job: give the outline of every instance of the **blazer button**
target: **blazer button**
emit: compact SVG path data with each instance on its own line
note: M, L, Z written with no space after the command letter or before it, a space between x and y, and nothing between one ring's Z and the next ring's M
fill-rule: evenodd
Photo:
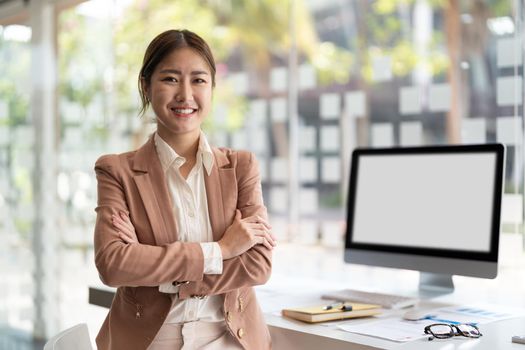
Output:
M243 328L239 328L237 334L239 338L242 338L245 334L244 330Z
M227 311L226 314L226 320L229 324L230 322L231 324L232 318L231 312Z

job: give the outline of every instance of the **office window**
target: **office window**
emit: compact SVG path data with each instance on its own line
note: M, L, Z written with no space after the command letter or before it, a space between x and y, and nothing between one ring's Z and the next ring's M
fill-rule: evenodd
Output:
M0 27L0 55L3 63L0 67L0 233L3 243L0 247L0 268L2 277L0 281L1 298L0 309L0 321L12 327L32 332L33 286L33 262L32 239L34 218L33 195L33 163L34 129L29 114L30 87L29 83L30 73L30 51L31 29L26 22Z
M314 89L300 90L298 102L302 122L315 125L320 134L318 155L321 168L321 181L315 186L319 190L321 233L322 240L324 223L344 219L344 202L350 152L355 147L385 147L442 144L501 142L507 146L505 195L503 213L503 231L508 232L523 232L523 142L522 138L523 106L523 50L521 39L523 15L519 4L507 1L481 1L427 1L404 2L386 1L337 1L307 2L308 11L318 42L318 51L311 56L305 52L300 56L302 65L311 65L315 71L317 85ZM343 176L337 181L335 160L339 157ZM299 26L298 33L307 32L309 26ZM341 130L337 136L330 128ZM338 96L344 96L342 108ZM332 58L338 64L327 64ZM324 181L327 175L334 181Z

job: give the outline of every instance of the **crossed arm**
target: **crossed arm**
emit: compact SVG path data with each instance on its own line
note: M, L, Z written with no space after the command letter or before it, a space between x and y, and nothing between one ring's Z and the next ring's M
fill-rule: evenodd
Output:
M265 283L271 272L271 251L276 242L270 231L270 226L265 218L266 211L262 202L258 172L254 170L250 160L250 168L244 181L239 183L239 203L242 214L238 211L232 224L228 227L219 243L223 257L223 273L219 275L203 275L203 254L198 243L176 242L162 246L155 246L139 243L133 225L126 214L128 207L125 194L114 165L119 159L105 159L98 160L96 168L99 187L99 201L95 239L96 262L101 278L106 284L114 286L157 286L163 283L177 281L188 281L193 282L180 287L179 296L183 298L193 294L206 295L223 293L237 288Z

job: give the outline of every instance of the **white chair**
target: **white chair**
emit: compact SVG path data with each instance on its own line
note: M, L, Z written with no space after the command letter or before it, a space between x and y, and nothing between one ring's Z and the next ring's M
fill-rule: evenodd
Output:
M44 350L93 350L90 339L87 325L84 323L82 323L67 329L61 332L50 339L44 346Z

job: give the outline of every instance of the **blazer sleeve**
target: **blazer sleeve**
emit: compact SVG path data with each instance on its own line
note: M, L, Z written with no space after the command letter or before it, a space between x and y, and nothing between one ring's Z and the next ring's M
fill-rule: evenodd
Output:
M123 242L118 236L117 230L112 226L112 214L116 214L120 211L129 212L129 204L126 199L125 178L132 176L125 173L124 168L118 155L108 155L100 158L96 161L95 170L97 179L98 201L95 211L97 212L94 235L95 261L102 282L112 287L129 286L157 286L163 283L175 281L199 281L203 279L204 259L201 247L198 242L192 243L175 242L161 246L155 246L138 243L128 244Z
M200 281L180 286L179 291L179 298L183 299L195 295L212 295L221 294L239 288L263 284L270 278L272 263L272 252L263 245L257 244L246 252L236 257L223 262L223 272L219 275L204 275L203 279ZM267 210L264 205L258 165L254 155L247 152L239 152L237 166L238 188L238 193L237 208L241 210L243 217L258 215L266 220L268 219Z

